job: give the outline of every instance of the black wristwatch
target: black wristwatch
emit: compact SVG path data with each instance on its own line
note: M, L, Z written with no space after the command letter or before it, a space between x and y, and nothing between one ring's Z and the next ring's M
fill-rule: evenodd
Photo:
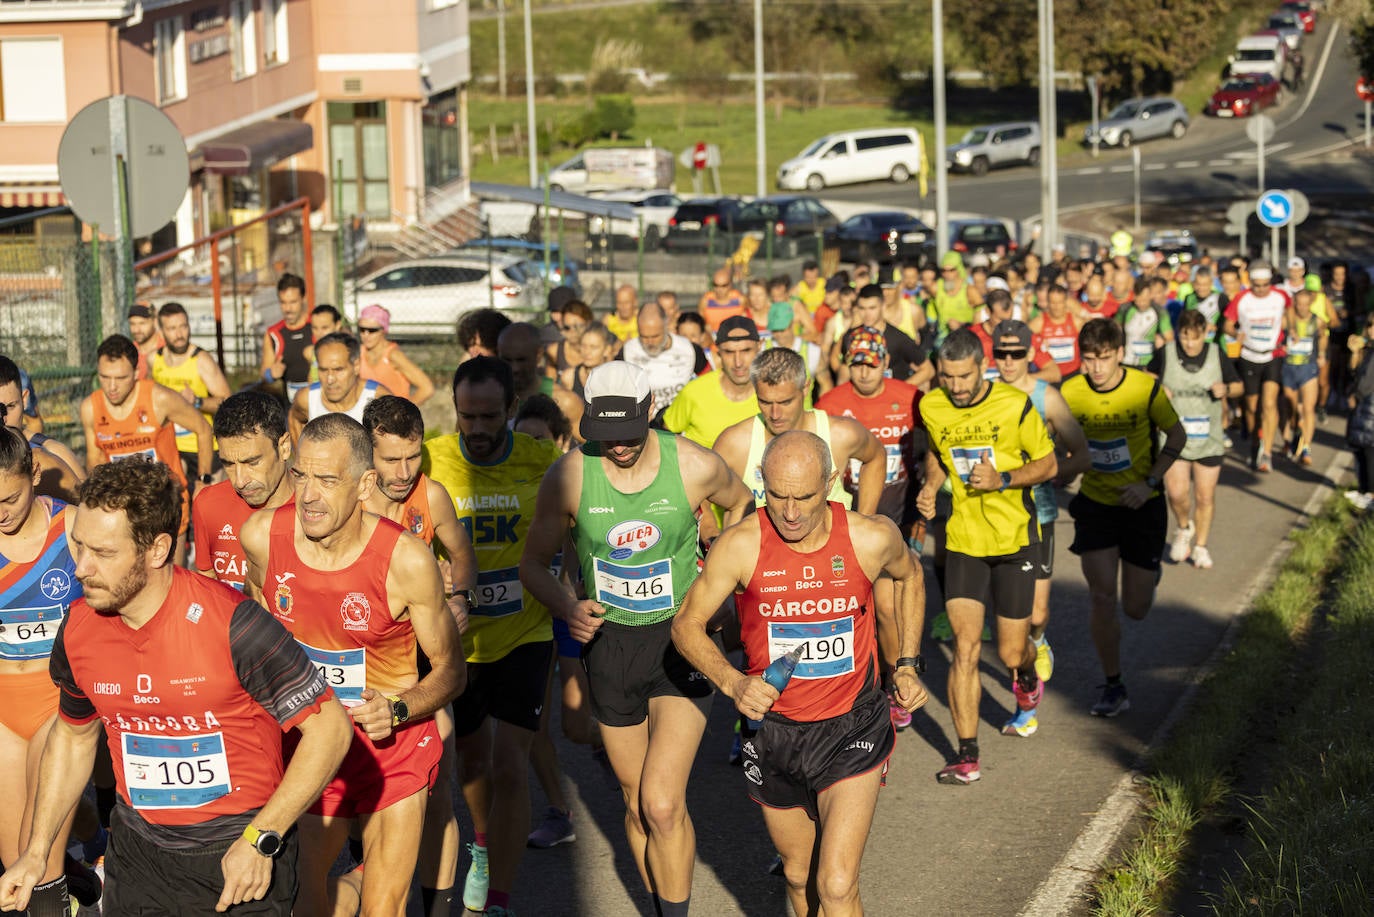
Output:
M410 715L408 704L398 696L390 696L391 703L392 723L393 728L408 722Z
M244 829L244 836L259 854L269 858L274 858L282 851L284 844L282 836L279 832L258 828L250 824Z
M1160 479L1152 475L1146 477L1144 483L1152 490L1158 490L1162 483Z
M912 668L918 676L925 674L926 668L925 659L919 654L913 657L901 657L895 661L894 670L905 667Z
M1011 486L1012 477L1010 471L1003 471L1000 473L1001 485L1000 490L1005 490Z

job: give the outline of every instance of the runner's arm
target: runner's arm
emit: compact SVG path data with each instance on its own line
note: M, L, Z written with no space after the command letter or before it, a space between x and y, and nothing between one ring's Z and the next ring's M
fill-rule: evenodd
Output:
M156 384L153 392L155 410L163 415L166 419L187 429L197 436L197 474L202 477L211 474L214 460L213 431L202 413L172 390ZM194 482L187 482L189 491L194 492L196 486L200 483L199 479Z
M880 440L864 425L850 418L832 418L831 423L847 431L853 445L849 453L851 457L861 463L857 481L857 494L854 509L867 516L876 513L886 478L886 452ZM842 474L844 462L834 470Z
M933 446L926 452L924 482L916 500L918 513L927 520L933 519L935 515L935 506L936 496L948 477L937 457Z
M430 661L431 671L415 685L399 694L409 708L412 719L426 716L445 706L462 692L466 685L467 673L462 644L456 623L445 602L441 578L435 558L425 543L411 535L403 535L393 553L387 586L389 595L399 594L405 604L418 647ZM385 711L386 736L391 730L389 703ZM351 711L357 720L358 707Z
M209 394L202 399L200 410L213 415L218 409L221 403L233 393L222 370L215 358L207 351L201 351L197 356L197 368L202 380L205 384Z
M566 620L573 638L587 643L601 624L602 606L593 600L579 600L570 587L555 577L551 570L552 560L561 548L574 519L576 508L573 495L580 491L581 480L572 481L574 469L580 470L581 452L576 450L558 459L545 475L539 488L534 517L529 528L519 567L521 585L554 616ZM576 560L565 556L565 564Z
M467 615L471 610L468 606L467 592L476 586L477 567L474 549L466 529L458 521L451 497L443 486L431 479L427 479L428 499L436 538L443 547L448 559L449 569L448 574L449 582L446 588L449 609L453 614L461 634L466 628Z
M242 527L240 533L240 540L247 562L247 568L245 576L245 594L266 607L267 603L264 598L264 584L270 534L271 517L275 510L260 510L249 517Z
M309 386L298 391L292 402L288 416L288 424L293 448L299 439L301 432L309 419L308 399L309 393Z
M883 571L892 578L894 586L894 606L896 611L898 631L898 659L919 655L924 623L925 595L923 572L895 524L884 516L873 516L864 521L867 528L875 531L883 552ZM917 709L926 703L928 696L915 670L904 667L894 672L894 681L899 701L908 711Z
M688 498L693 506L700 506L704 499L724 510L723 528L727 528L740 520L753 500L752 494L739 477L718 453L700 447L685 438L678 438L680 464L684 458L692 470L695 487L688 487ZM698 488L703 497L699 500L695 498Z
M105 454L100 450L94 428L93 409L92 401L94 396L87 396L81 403L79 411L85 436L86 454L85 466L88 473L92 471L99 465L107 461Z
M68 468L78 484L85 480L86 474L84 466L73 450L64 442L49 437L39 449L58 460Z
M1071 481L1090 468L1090 456L1085 435L1059 391L1052 388L1045 391L1046 418L1054 436L1056 452L1068 456L1065 460L1058 462L1056 480L1066 482Z
M407 399L417 405L424 404L434 393L435 387L431 378L397 347L390 352L390 359L404 378L411 384L412 390Z

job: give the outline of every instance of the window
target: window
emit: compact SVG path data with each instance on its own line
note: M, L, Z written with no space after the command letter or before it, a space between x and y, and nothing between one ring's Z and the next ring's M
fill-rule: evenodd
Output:
M834 158L848 155L847 141L839 141L826 150L821 158Z
M155 58L158 98L160 105L187 97L187 71L185 37L182 17L174 16L155 22Z
M61 38L36 38L32 39L7 39L0 43L0 121L15 122L65 122L67 118L63 50Z
M429 0L428 7L430 11L436 11L458 5L459 0Z
M239 79L253 75L257 72L256 37L252 0L231 0L229 10L233 79Z
M855 144L858 151L864 151L912 144L910 137L906 135L897 134L895 135L882 135L857 138Z
M267 65L281 64L289 60L288 25L287 20L287 0L263 0L263 32L264 58Z

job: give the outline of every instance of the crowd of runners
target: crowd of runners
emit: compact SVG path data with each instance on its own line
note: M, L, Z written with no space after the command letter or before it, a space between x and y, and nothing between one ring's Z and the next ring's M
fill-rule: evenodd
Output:
M950 642L947 699L957 751L934 778L961 786L981 779L978 729L984 641L1004 666L1016 707L1001 733L1032 737L1055 660L1050 638L1055 521L1066 506L1091 605L1090 629L1103 677L1091 715L1113 718L1131 707L1120 651L1123 623L1147 618L1165 558L1208 569L1220 466L1231 449L1256 472L1309 463L1318 418L1348 409L1361 475L1352 503L1374 501L1374 377L1365 347L1365 295L1342 266L1317 274L1296 258L1282 275L1264 261L1170 262L1151 252L1072 260L1061 250L1006 262L948 254L936 265L863 266L826 277L809 261L798 278L740 279L723 268L695 304L622 286L601 320L566 287L550 292L548 324L517 323L493 309L464 316L450 389L456 429L427 431L421 408L436 386L389 337L388 311L369 305L350 330L330 305L307 310L305 281L285 274L277 288L283 319L264 334L258 378L235 393L212 355L192 344L184 307L135 302L128 330L99 344L96 385L80 406L85 456L47 436L26 368L0 355L0 789L12 802L0 814L0 908L46 917L86 914L404 914L415 885L425 915L514 913L522 857L576 839L550 722L555 700L564 737L588 748L624 797L624 829L640 876L662 917L688 914L697 842L686 794L714 693L724 694L740 716L730 755L761 812L796 914L860 914L859 867L896 738L927 699L923 644ZM464 875L454 785L471 824ZM533 812L531 770L548 804Z

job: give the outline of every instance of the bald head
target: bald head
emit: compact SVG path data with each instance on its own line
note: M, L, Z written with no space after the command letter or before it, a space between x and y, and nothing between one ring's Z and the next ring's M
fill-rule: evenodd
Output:
M765 447L760 467L765 484L785 473L793 473L803 481L815 483L817 490L824 490L833 472L833 462L829 447L819 436L805 430L793 430L777 435Z
M644 305L640 310L638 323L641 335L645 333L646 326L651 328L654 333L661 333L666 319L665 313L662 307L654 301Z
M537 327L528 323L514 323L502 330L497 340L497 352L499 359L509 365L515 378L517 394L527 394L532 385L537 385L538 381L540 348L540 333Z
M617 314L621 319L627 319L633 316L638 306L638 292L633 285L626 284L617 288L614 301L614 307Z
M717 287L728 287L730 284L730 272L725 269L718 269L713 275L713 284Z

